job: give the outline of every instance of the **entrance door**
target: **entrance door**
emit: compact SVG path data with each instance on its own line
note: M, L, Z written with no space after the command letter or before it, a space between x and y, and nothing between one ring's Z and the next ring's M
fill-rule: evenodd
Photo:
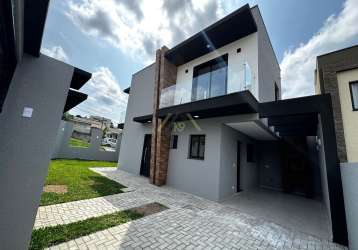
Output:
M151 149L151 134L146 134L144 138L144 142L143 146L142 157L141 163L140 174L141 175L148 177L149 177L150 173L150 167Z
M240 158L241 154L241 142L239 141L237 141L237 163L236 161L237 169L237 192L243 191L240 188L240 162L241 156Z

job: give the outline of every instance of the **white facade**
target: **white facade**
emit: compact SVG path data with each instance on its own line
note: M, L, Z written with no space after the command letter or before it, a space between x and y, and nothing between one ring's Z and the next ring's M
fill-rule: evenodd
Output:
M193 76L193 68L196 66L223 55L228 54L228 64L227 87L227 94L245 90L245 64L248 64L251 70L252 77L251 86L248 88L259 101L258 88L258 46L257 33L252 34L207 54L193 60L185 64L179 66L177 70L177 78L174 101L174 105L190 102L191 100ZM241 52L236 52L240 47Z
M192 126L191 122L185 122L185 129L181 131L173 131L172 135L178 135L178 145L176 149L170 149L169 156L167 179L167 184L181 190L196 194L203 197L218 201L237 192L237 141L241 142L240 173L240 188L245 189L261 185L274 185L260 180L260 173L264 181L266 176L262 162L247 162L246 155L246 143L255 144L254 140L227 125L229 123L235 123L258 120L258 115L254 113L247 115L240 115L197 120L200 130ZM216 58L227 54L227 82L226 95L248 89L259 102L275 100L274 90L275 82L280 89L280 70L257 6L251 9L257 24L258 31L209 53L177 67L176 83L168 88L161 91L161 107L183 104L192 101L193 72L195 67ZM140 174L144 136L152 133L152 127L150 123L144 124L132 121L134 117L149 115L153 114L153 105L155 73L155 63L133 75L127 109L119 159L119 167L124 170L136 174ZM205 156L203 160L189 159L189 153L190 135L201 134L205 135Z

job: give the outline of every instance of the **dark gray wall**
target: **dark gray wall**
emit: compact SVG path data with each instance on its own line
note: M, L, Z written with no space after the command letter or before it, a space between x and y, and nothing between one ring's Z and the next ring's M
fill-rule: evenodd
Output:
M133 121L134 117L151 114L153 113L154 80L155 74L155 64L152 64L132 76L131 90L130 91L126 114L125 122L123 131L119 157L119 166L121 169L134 174L139 174L144 138L144 134L151 134L151 124L144 125Z
M69 122L62 121L56 137L55 149L52 155L52 159L58 158L75 159L91 160L104 161L108 161L117 162L120 148L121 140L121 134L117 141L117 149L113 152L100 150L103 132L97 128L92 128L91 131L90 145L88 148L74 147L69 147L69 141L72 135L73 131L73 123Z
M280 149L278 141L260 141L259 144L259 183L260 187L268 188L276 190L282 190L282 181L281 168Z
M0 195L1 199L0 206L0 249L27 249L42 191L43 186L54 145L56 136L73 73L73 67L43 55L38 58L34 58L25 55L21 64L17 66L13 79L0 116ZM32 118L21 117L24 107L30 107L34 109Z

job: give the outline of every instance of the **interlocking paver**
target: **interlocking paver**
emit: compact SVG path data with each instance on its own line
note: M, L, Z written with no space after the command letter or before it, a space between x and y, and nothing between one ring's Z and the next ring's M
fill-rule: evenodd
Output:
M49 206L39 208L35 228L76 221L138 206L152 202L158 202L170 208L159 213L152 215L71 241L58 246L68 249L119 249L238 249L250 250L283 249L287 250L306 249L347 249L331 242L287 229L273 223L244 214L235 209L189 194L181 192L169 187L157 187L148 183L147 179L129 174L125 172L111 168L94 168L93 170L126 186L130 192L104 197Z

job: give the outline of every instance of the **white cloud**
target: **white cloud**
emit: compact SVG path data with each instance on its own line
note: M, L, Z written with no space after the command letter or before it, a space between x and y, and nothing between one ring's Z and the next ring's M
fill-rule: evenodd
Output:
M163 45L172 46L217 20L220 16L224 14L227 0L173 0L169 1L163 0L153 0L147 1L135 0L108 0L104 1L90 0L72 1L68 2L68 8L66 14L83 33L102 39L123 52L129 54L131 57L144 64L154 61L155 50Z
M314 94L314 70L316 67L316 56L332 51L340 49L358 42L358 0L346 0L340 13L336 16L330 16L326 21L322 28L306 43L293 50L287 50L281 63L283 95L284 98L303 96Z
M95 115L104 117L112 119L116 122L123 122L127 103L128 99L128 95L123 92L120 87L116 79L113 74L108 68L104 67L100 67L93 73L91 80L80 90L88 95L88 99L70 112L72 114L91 115Z
M48 56L64 62L69 62L69 58L67 54L65 53L64 49L60 46L54 46L50 48L41 48L41 53L42 53Z

